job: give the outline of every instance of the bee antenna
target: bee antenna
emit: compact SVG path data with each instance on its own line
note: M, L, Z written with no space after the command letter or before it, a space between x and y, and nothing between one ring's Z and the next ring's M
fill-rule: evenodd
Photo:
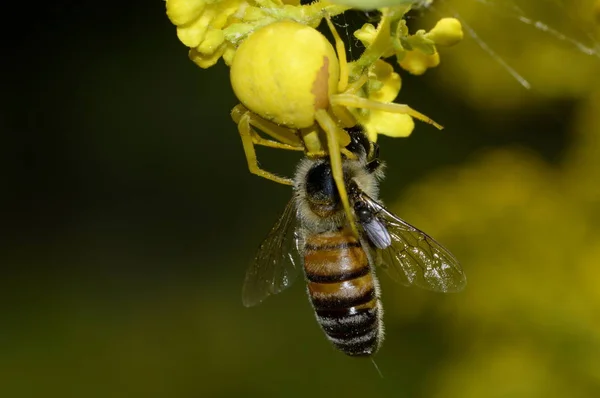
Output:
M370 358L372 363L380 377L383 379L384 377L382 373L376 363L372 357Z

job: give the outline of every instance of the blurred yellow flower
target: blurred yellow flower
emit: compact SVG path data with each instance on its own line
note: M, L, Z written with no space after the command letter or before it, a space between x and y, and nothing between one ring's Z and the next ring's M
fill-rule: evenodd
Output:
M409 222L422 227L449 247L462 263L471 281L463 293L442 301L431 297L421 297L421 301L432 300L441 315L449 317L444 334L461 348L445 365L440 367L427 396L455 398L502 397L526 398L535 397L555 398L595 396L600 386L600 292L598 285L600 275L600 192L598 181L600 172L600 86L591 84L593 95L587 100L576 126L579 134L563 165L558 168L548 164L532 152L513 148L499 149L482 153L475 159L461 167L445 171L414 187L396 208L399 214L410 214Z
M535 106L536 96L527 94L518 80L526 79L526 86L532 86L535 93L550 97L574 98L588 92L590 79L598 79L600 66L600 51L598 43L599 24L594 21L594 0L559 2L529 1L525 10L495 5L497 1L491 2L489 7L482 7L481 2L470 0L453 0L453 7L470 26L477 36L457 47L441 71L442 82L472 106L478 108L502 108L523 110L523 106ZM482 46L493 51L494 55L489 54ZM515 79L515 73L520 77Z

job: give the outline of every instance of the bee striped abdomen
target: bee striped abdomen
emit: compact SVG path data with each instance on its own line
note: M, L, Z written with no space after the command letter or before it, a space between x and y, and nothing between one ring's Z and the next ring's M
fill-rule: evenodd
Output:
M367 255L358 240L351 235L341 232L312 235L306 239L304 250L304 262L306 277L308 281L308 293L316 313L317 320L334 346L350 356L366 356L374 354L380 345L382 334L380 324L381 306L379 300L379 291L377 282L372 272Z

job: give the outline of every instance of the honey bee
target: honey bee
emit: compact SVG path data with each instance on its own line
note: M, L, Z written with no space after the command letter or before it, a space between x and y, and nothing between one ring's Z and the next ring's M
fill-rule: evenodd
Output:
M401 285L412 285L439 292L458 292L466 285L466 278L457 259L446 249L426 234L401 219L386 209L378 199L380 180L384 177L383 164L379 159L377 144L369 141L359 128L346 129L352 138L346 149L356 155L357 160L345 159L343 163L344 179L359 233L357 238L348 225L332 173L331 165L328 158L313 159L305 158L299 163L294 180L294 194L280 218L261 245L255 258L247 271L243 287L243 304L248 307L258 304L270 295L277 294L292 284L300 269L303 268L309 297L322 330L337 349L350 356L371 356L377 352L384 337L379 283L375 271L376 266L383 268Z

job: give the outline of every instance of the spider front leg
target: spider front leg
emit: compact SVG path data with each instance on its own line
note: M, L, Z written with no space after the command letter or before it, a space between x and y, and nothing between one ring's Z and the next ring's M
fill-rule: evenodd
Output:
M339 93L350 93L352 94L359 90L366 81L366 75L362 76L358 81L349 84L349 66L346 55L345 44L339 35L335 27L329 18L326 18L327 23L334 38L339 67L339 77L337 91ZM356 125L356 121L354 117L346 107L332 104L332 111L339 120L343 127L353 127Z
M338 92L344 92L348 85L349 75L348 64L346 55L345 44L339 35L335 27L331 21L329 17L327 17L326 20L330 30L334 38L338 60L340 68L338 86Z
M260 117L252 113L240 104L232 110L232 118L237 123L248 165L249 170L251 173L278 183L286 185L293 185L293 179L282 177L262 169L259 167L254 145L260 145L275 148L298 151L304 151L304 145L301 139L292 130L279 126ZM263 138L252 128L255 127L277 140L276 141Z
M442 126L425 115L413 109L407 105L389 102L380 102L349 94L335 94L330 96L330 103L334 106L350 108L377 110L393 113L406 114L416 119L432 125L441 130L444 128Z
M333 177L346 215L346 218L354 235L357 237L359 236L357 228L355 223L353 210L350 206L348 195L346 188L343 171L342 156L342 151L353 157L350 153L340 146L340 138L344 139L347 133L341 129L328 113L324 109L320 109L315 112L315 119L326 134L327 140L327 145Z

